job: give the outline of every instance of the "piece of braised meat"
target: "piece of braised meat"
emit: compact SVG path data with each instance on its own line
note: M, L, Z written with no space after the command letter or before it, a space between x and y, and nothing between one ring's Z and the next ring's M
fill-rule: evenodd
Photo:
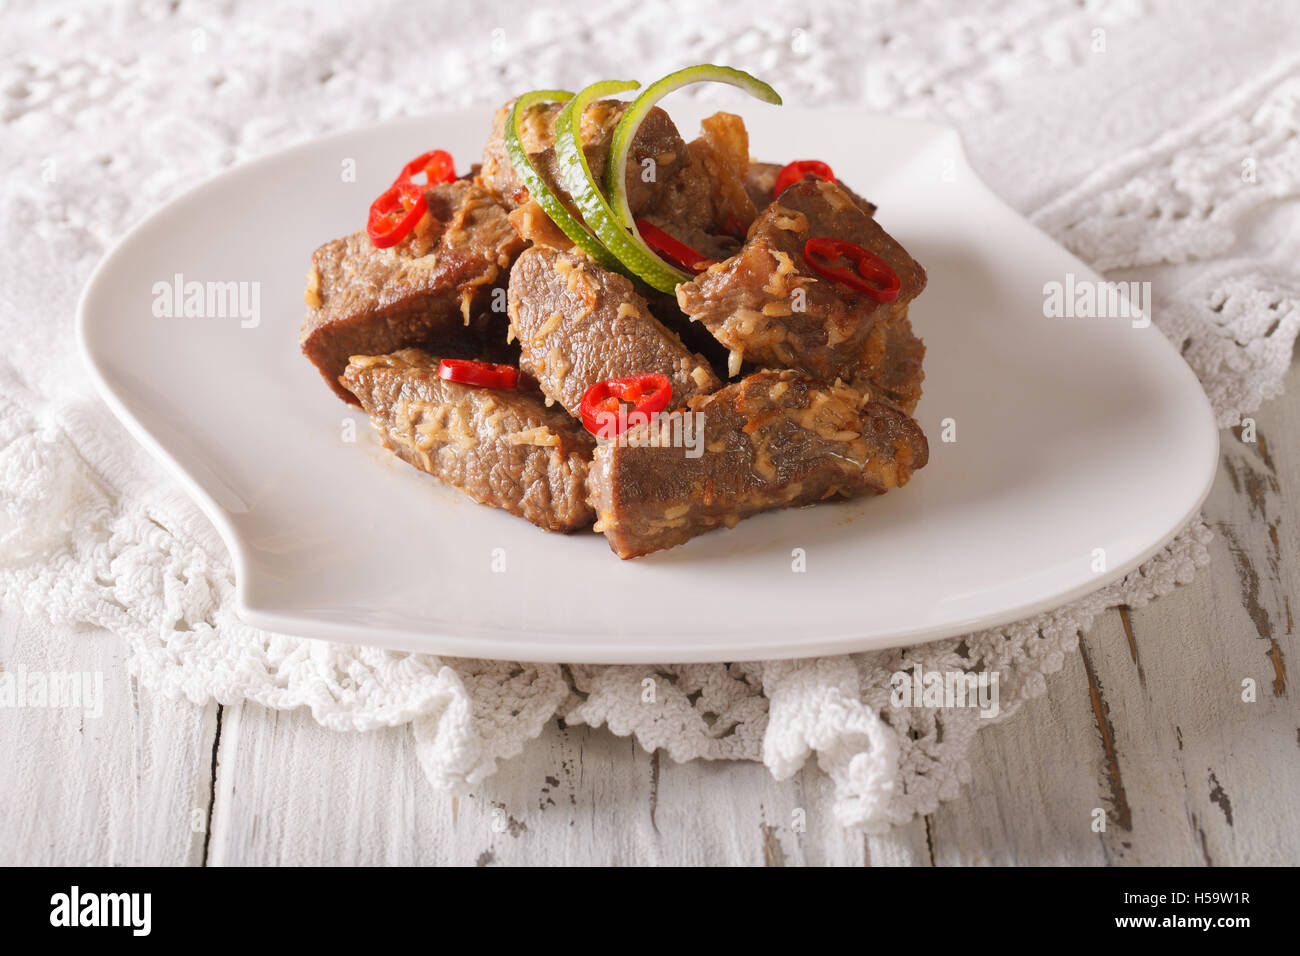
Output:
M910 415L914 414L916 406L921 396L924 377L923 360L926 352L924 342L916 336L908 317L904 315L882 325L883 341L880 357L862 370L858 384L865 384L877 399L891 404Z
M656 107L645 116L633 140L629 153L626 179L629 204L635 215L648 203L660 184L671 178L686 161L687 146L672 121L664 111ZM571 204L568 191L564 186L554 148L555 121L564 103L536 104L523 114L520 125L522 143L540 176L566 205ZM477 182L512 209L530 201L527 188L515 170L506 151L504 137L505 123L514 104L512 99L497 111L492 131L485 149ZM590 170L598 182L602 182L613 133L628 104L618 100L601 100L589 104L583 116L581 139Z
M746 190L746 177L749 164L748 136L742 119L734 114L719 112L701 121L701 135L687 146L687 162L655 192L640 214L650 222L700 252L714 258L729 254L755 218L756 210Z
M439 359L419 350L405 349L388 355L352 357L341 380L368 413L385 446L408 463L461 490L480 503L504 509L550 531L569 532L588 527L594 518L585 498L585 483L594 442L590 434L562 411L547 407L539 394L519 389L503 390L474 387L443 380L437 374Z
M747 194L760 212L775 200L774 190L777 179L784 165L775 163L751 162L748 169L745 186ZM849 188L842 180L836 179L837 185L846 192L867 215L874 215L878 207Z
M337 381L352 354L378 355L413 346L433 348L445 355L473 357L484 341L505 338L505 316L492 308L492 290L504 288L513 259L527 246L508 222L507 211L483 189L462 180L433 186L425 192L429 211L406 239L387 249L376 249L364 230L321 246L313 255L305 298L309 307L300 332L300 347L339 396L354 403L355 397Z
M732 354L730 374L738 372L742 359L763 367L799 368L821 380L852 379L870 361L863 355L878 324L898 318L911 300L925 287L925 270L835 183L804 179L787 190L756 219L740 252L676 288L679 307L693 320L701 322ZM880 256L899 276L902 291L893 303L880 303L842 283L821 276L804 260L803 247L813 236L846 239Z
M745 188L748 195L758 212L762 212L775 198L774 193L775 182L784 164L760 162L755 161L749 164L746 177Z
M705 358L688 350L678 337L656 319L628 279L605 270L581 256L535 245L520 256L511 272L508 297L511 328L521 347L520 369L534 377L545 395L578 416L584 392L598 382L646 373L661 373L671 380L673 391L671 407L679 407L691 398L711 391L722 385Z
M678 545L690 538L765 510L809 504L832 497L848 498L879 494L906 483L928 460L928 444L919 426L903 412L845 384L823 385L800 372L761 371L712 394L695 399L687 409L663 415L597 447L589 478L590 501L597 513L596 530L604 532L614 553L625 559ZM692 427L703 428L702 441L686 441Z

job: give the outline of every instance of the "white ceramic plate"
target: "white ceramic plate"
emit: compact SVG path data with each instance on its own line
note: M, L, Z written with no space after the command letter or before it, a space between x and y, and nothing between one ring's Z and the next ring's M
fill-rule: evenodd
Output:
M239 615L250 624L287 633L468 657L585 662L690 662L808 656L920 642L1004 623L1062 604L1121 576L1162 547L1201 504L1216 468L1217 434L1208 404L1193 375L1155 326L1136 329L1128 318L1046 319L1044 283L1097 276L995 198L969 170L953 130L855 113L815 112L736 102L746 115L755 156L776 159L822 157L852 186L880 205L879 219L929 271L929 286L910 312L928 347L925 394L916 414L931 441L931 461L906 487L878 498L764 515L646 558L622 563L597 534L552 535L508 514L483 507L383 453L363 415L335 398L296 347L308 257L316 245L361 226L369 203L408 157L435 146L451 149L463 168L480 153L491 119L487 110L450 113L336 135L235 169L169 204L131 232L93 275L80 305L79 334L86 361L106 400L134 435L173 470L220 531L235 559ZM156 285L179 275L186 281L259 283L261 320L155 316ZM703 110L670 106L688 137ZM956 442L941 441L943 419L955 420ZM807 571L793 571L795 549L802 549Z

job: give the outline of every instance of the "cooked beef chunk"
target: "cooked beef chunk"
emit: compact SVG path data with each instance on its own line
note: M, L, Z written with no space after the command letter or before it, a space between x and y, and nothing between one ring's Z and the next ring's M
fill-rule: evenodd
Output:
M720 526L733 527L739 520L765 510L809 504L832 497L848 498L881 493L906 483L914 471L927 464L928 444L917 423L893 407L870 399L869 394L841 385L823 386L799 372L763 371L692 402L689 409L664 415L597 447L589 478L589 498L598 515L595 530L604 531L614 553L626 559L673 546ZM686 441L692 418L704 432L700 442ZM690 458L693 447L703 453Z
M727 376L727 365L729 353L701 324L692 322L678 307L675 295L646 287L638 290L644 294L651 314L670 331L678 336L688 350L705 358L721 383Z
M512 210L509 216L511 223L522 238L532 244L545 246L561 251L569 251L574 249L574 243L535 200L531 199Z
M836 179L836 183L867 216L874 216L878 208L877 205L863 197L850 188L841 180Z
M706 236L742 235L755 218L756 210L746 191L746 174L749 163L747 133L741 118L733 114L719 112L701 121L701 136L688 145L688 162L665 182L644 209L643 215L653 223L699 251L712 254L713 250Z
M925 285L925 270L835 183L805 180L790 187L755 222L740 253L676 288L680 309L704 326L733 353L733 375L742 357L761 366L799 368L820 379L851 378L860 370L873 332L879 323L894 320ZM822 277L805 262L802 251L808 238L827 236L849 240L881 256L899 276L902 288L897 301L883 305L843 284Z
M672 121L662 109L654 108L646 115L633 140L627 166L627 182L629 205L634 213L639 212L648 202L660 184L671 178L686 161L687 147ZM564 103L537 104L521 118L521 140L539 174L564 202L569 203L569 193L564 187L554 149L555 121ZM504 141L505 122L513 105L513 99L497 111L492 132L485 149L478 182L511 208L529 202L528 191L514 169L506 152ZM602 100L590 104L584 113L581 134L584 152L593 175L599 178L603 176L613 132L628 105L620 101ZM646 160L653 161L653 176L646 175Z
M747 170L745 185L746 192L759 213L774 200L774 189L776 180L783 165L779 164L751 161Z
M731 257L740 250L743 233L731 234L712 233L693 225L684 225L656 214L639 217L644 219L697 252L706 260L721 261Z
M784 165L772 163L750 162L744 189L760 213L777 197L773 196L776 181ZM853 191L843 181L836 179L837 183L867 215L874 215L878 207Z
M524 391L477 388L443 380L437 376L438 359L419 350L409 349L382 356L353 356L342 377L343 385L355 395L369 415L385 446L410 464L467 493L478 502L507 510L547 530L569 532L591 524L594 515L585 500L585 482L593 447L592 437L560 410L547 408L539 394Z
M721 384L706 359L689 351L676 336L651 315L644 298L637 294L630 281L591 263L588 259L536 245L519 257L511 273L509 287L509 313L513 332L521 344L521 369L535 377L544 394L577 416L585 390L601 381L645 373L662 373L673 382L673 408L682 406L689 398L714 390Z
M923 363L925 348L923 341L914 334L909 318L905 314L895 320L883 325L883 348L881 357L862 373L866 385L877 399L891 404L911 416L921 396L924 377Z
M485 336L504 338L505 317L490 310L492 289L504 287L511 264L525 244L509 223L506 210L482 189L463 180L434 186L426 191L429 212L408 237L389 249L376 249L364 230L326 244L314 252L307 290L308 311L299 337L302 349L342 399L355 402L354 396L337 382L352 354L384 354L410 345L472 353Z

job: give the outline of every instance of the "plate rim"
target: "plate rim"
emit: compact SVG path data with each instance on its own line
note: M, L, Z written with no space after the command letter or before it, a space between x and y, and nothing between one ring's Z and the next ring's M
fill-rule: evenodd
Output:
M74 326L78 353L100 397L136 441L173 476L214 527L231 556L235 576L234 611L244 624L280 634L444 656L545 663L636 664L665 661L643 643L616 643L594 657L590 649L567 643L564 632L541 628L517 629L478 625L452 633L437 621L427 629L347 623L294 614L248 601L252 568L239 533L225 511L157 438L139 421L116 392L94 351L93 295L117 262L159 218L228 180L256 174L260 168L294 156L311 153L332 142L364 134L379 134L423 123L482 117L489 107L471 107L396 118L313 137L215 173L144 215L113 243L93 269L79 297ZM1207 433L1213 436L1201 488L1190 508L1156 542L1133 557L1065 591L986 614L919 628L877 632L866 647L862 635L844 634L773 642L757 658L717 650L718 633L698 634L712 642L712 649L696 651L694 645L667 651L675 664L809 658L909 646L1000 627L1073 603L1120 580L1164 549L1197 515L1213 487L1221 454L1219 429L1205 389L1162 331L1155 329L1162 345L1194 383ZM1040 239L1068 254L1081 274L1098 281L1103 277L990 189L970 164L959 132L950 125L844 108L793 107L802 114L849 115L908 128L950 141L954 161L983 199L1031 229ZM683 638L697 637L697 632L680 632ZM429 650L430 641L440 644L440 650ZM479 645L484 639L492 641L491 649Z

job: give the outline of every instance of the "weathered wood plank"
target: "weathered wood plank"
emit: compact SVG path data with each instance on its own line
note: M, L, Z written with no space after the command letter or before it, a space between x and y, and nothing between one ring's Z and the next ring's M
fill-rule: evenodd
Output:
M930 818L916 818L908 824L893 828L885 834L871 835L865 838L867 863L872 866L934 866ZM826 841L845 841L847 836L840 831L823 837Z
M0 789L0 864L51 865L197 864L201 859L211 762L204 759L205 719L214 711L138 691L126 673L124 651L118 639L105 632L85 631L72 639L53 639L50 625L25 615L10 601L0 613L0 667L18 676L83 673L103 676L103 716L93 717L79 709L42 706L0 707L0 755L4 785Z
M417 864L425 853L438 854L440 848L428 841L429 827L412 795L418 784L424 786L408 746L409 730L400 729L364 734L334 733L318 725L307 712L273 712L254 704L241 703L223 708L217 759L217 782L208 852L208 865L281 864Z
M210 864L275 863L605 864L612 865L687 864L791 865L807 862L862 863L864 840L841 833L829 814L829 782L810 770L788 782L776 783L762 766L744 763L676 764L602 730L550 726L523 754L507 762L477 792L456 801L430 788L419 770L409 732L403 729L362 735L335 734L318 727L306 714L270 712L250 704L224 708L218 758L218 782L208 860Z
M972 751L974 783L963 801L947 805L934 815L931 831L939 862L1202 864L1300 862L1300 727L1300 715L1284 668L1298 653L1291 598L1300 591L1300 552L1296 547L1300 494L1300 453L1292 436L1300 434L1300 373L1291 371L1287 396L1254 415L1259 443L1242 443L1240 430L1223 432L1224 463L1204 511L1216 532L1212 567L1193 583L1142 609L1109 612L1082 641L1082 654L1052 679L1048 697L1032 702L1012 722L981 732ZM1107 830L1090 838L1086 811L1095 805L1106 809ZM1254 678L1259 692L1256 704L1241 702L1241 680ZM1291 439L1269 442L1270 434Z
M1224 432L1220 477L1204 510L1217 536L1211 548L1215 573L1201 576L1195 587L1132 613L1133 627L1147 678L1148 694L1173 739L1172 750L1186 797L1180 809L1195 837L1197 855L1208 864L1300 863L1300 706L1285 670L1300 654L1291 608L1300 589L1300 453L1294 437L1300 433L1300 367L1291 368L1287 395L1254 415L1257 443L1242 442L1240 429ZM1256 686L1255 703L1243 702L1243 682L1249 678Z
M1049 693L1027 703L1011 720L980 730L971 749L972 781L957 801L945 804L929 818L935 862L940 865L996 864L1063 865L1105 863L1103 848L1091 828L1093 808L1104 807L1109 786L1083 660L1077 655L1070 658L1061 672L1051 677Z

